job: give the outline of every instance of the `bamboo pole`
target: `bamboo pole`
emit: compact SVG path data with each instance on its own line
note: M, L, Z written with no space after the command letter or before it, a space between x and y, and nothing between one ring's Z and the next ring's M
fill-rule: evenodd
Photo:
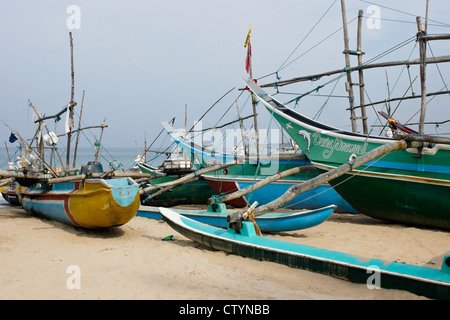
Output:
M66 170L64 166L63 161L61 157L57 148L55 146L54 149L58 156L62 167L65 172ZM30 106L33 108L34 112L38 115L40 115L35 105L29 101ZM50 134L50 132L44 121L41 121L40 124L43 125L47 132L47 134ZM43 163L45 163L44 155L45 153L42 149L42 152L40 152L43 162L44 161ZM43 140L42 138L41 140ZM53 142L53 140L51 141ZM53 145L53 143L51 144Z
M245 136L243 124L243 120L241 117L240 109L238 101L236 99L236 104L239 121L240 129L242 138L242 142L244 154L244 156L247 156L245 141Z
M0 187L7 185L13 184L12 183L16 180L13 178L8 178L6 179L2 179L0 182Z
M80 111L78 128L77 132L77 136L75 146L73 163L73 167L76 167L76 165L77 152L79 140L81 125L83 108L84 104L85 90L83 90L83 93L81 107Z
M282 178L303 172L313 171L318 170L312 165L305 165L289 169L266 178L246 188L242 189L230 194L225 195L220 198L221 202L226 202L240 197L248 194L253 191L257 190L265 186ZM216 198L208 198L208 204L211 205L216 203Z
M99 150L100 152L102 138L104 129L106 125L104 127L103 125L106 120L107 119L105 119L101 126L101 131L99 143L98 147L95 154L95 162L99 161L98 160Z
M87 179L85 174L81 174L79 175L70 176L55 178L49 179L46 181L50 184L55 184L63 182L67 182L81 180Z
M188 174L179 179L172 181L151 186L140 190L140 194L143 194L152 191L170 186L175 186L180 184L197 176L222 169L223 169L236 164L236 162L229 162L213 166L198 170L198 171Z
M68 168L70 165L70 146L72 134L72 130L71 125L73 114L73 107L76 105L74 101L74 78L73 47L73 41L72 34L73 33L69 32L70 41L71 59L71 77L72 81L71 90L71 99L68 107L67 110L69 118L69 131L67 134L68 139L67 141L67 145L66 164Z
M326 172L306 182L292 186L280 197L273 201L260 207L255 210L255 217L275 210L293 200L295 197L304 192L314 188L322 184L339 177L346 173L363 165L383 155L396 150L406 149L408 145L407 141L401 140L382 145L361 156L356 158L352 161L347 162L336 168Z
M347 24L346 9L345 0L341 0L341 5L343 25L344 39L344 50L346 66L345 68L347 75L347 90L349 94L350 114L351 123L353 133L358 131L357 127L355 110L354 109L354 95L352 82L351 71L349 71L350 67L351 67L350 63L350 59L349 42Z
M310 81L326 76L330 76L335 74L339 74L343 72L344 71L341 69L316 74L298 77L274 83L271 83L260 85L261 88L272 87L277 86L279 87L288 85L299 82ZM420 59L414 59L412 60L406 60L385 62L373 64L366 64L359 67L353 67L349 69L346 69L346 71L354 71L370 69L377 68L383 68L396 66L413 65L417 65L421 63ZM445 56L433 57L426 58L426 64L433 64L450 62L450 55ZM447 35L447 37L441 36L437 39L438 36L421 36L426 40L439 40L450 39L450 35ZM245 90L243 88L239 90Z
M4 142L7 153L9 163L10 161L11 163L11 160L9 152L6 141Z
M397 134L393 136L395 137L394 138L403 140L408 139L412 141L421 142L433 143L438 144L445 144L450 145L450 138L446 137L437 136L421 135L411 135L401 134Z
M421 136L424 132L424 125L426 113L426 103L427 105L426 96L426 50L427 42L419 35L418 39L419 43L420 59L421 63L420 64L420 69L421 91L421 110L420 114L419 133ZM416 18L418 30L419 34L423 31L422 26L421 17Z
M125 172L111 171L110 174L114 177L121 177L140 178L144 178L148 180L159 178L166 175L165 174L156 176L149 174L145 173L133 172ZM67 182L72 181L83 180L89 178L86 174L79 174L77 175L70 176L55 178L51 178L46 181L50 184L54 184L62 182ZM94 178L104 178L109 174L104 172L105 173L94 173L89 177ZM1 171L0 174L1 177Z
M0 170L0 177L3 178L19 178L26 179L24 178L35 179L49 179L50 175L49 174L45 174L38 172L17 172L10 170Z
M363 62L362 55L363 57L362 48L362 28L363 10L359 10L358 17L358 22L357 43L358 65L360 68L363 64ZM364 79L363 70L359 69L358 71L359 77L359 83L360 103L361 106L365 105ZM363 133L367 135L368 133L367 115L365 107L361 107L361 114L363 126Z
M422 98L419 96L403 96L403 97L388 99L383 100L363 105L366 106L372 106L374 105L387 103L397 101L401 101L406 100ZM450 90L446 91L441 91L437 92L429 93L426 94L427 97L439 95L448 94L450 93ZM354 108L359 108L363 106L357 106Z

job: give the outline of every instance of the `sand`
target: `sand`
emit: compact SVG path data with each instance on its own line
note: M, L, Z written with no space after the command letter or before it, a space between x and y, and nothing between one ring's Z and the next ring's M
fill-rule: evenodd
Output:
M21 208L2 203L0 207L0 299L86 299L93 300L102 299L211 300L336 300L386 300L426 299L405 291L381 289L370 289L364 284L355 284L328 276L273 263L260 261L209 249L197 244L175 232L163 221L137 217L121 227L105 230L87 230L28 215ZM270 236L288 241L370 257L436 268L440 268L444 254L449 254L450 232L417 228L382 222L362 215L334 214L326 222L313 228L294 232L286 232ZM165 236L175 235L175 241L161 241Z

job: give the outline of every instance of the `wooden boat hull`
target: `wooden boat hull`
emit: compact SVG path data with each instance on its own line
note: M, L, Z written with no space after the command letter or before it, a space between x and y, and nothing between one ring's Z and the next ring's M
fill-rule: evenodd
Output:
M139 187L134 181L128 178L106 180L102 179L86 179L82 184L80 181L72 182L64 182L52 185L41 183L28 188L21 194L22 201L22 205L27 212L65 223L75 226L87 228L103 228L120 226L131 220L136 214L140 206Z
M358 283L370 284L370 278L376 271L380 277L379 283L382 288L405 290L420 295L435 299L450 299L450 256L445 257L441 269L434 269L374 259L370 259L344 253L311 247L263 237L257 236L252 223L245 222L239 235L232 229L226 230L203 224L183 216L167 208L159 208L166 221L174 230L196 242L211 248L260 260L269 261L328 275Z
M450 145L439 145L425 146L419 152L418 148L411 148L392 152L365 165L358 168L353 168L348 174L329 182L335 190L355 209L371 217L414 225L446 229L450 229L450 209L448 197L450 193ZM279 103L254 84L246 82L257 95L260 100L268 110L299 146L318 169L325 171L333 169L384 144L396 141L389 138L365 136L360 134L343 131L312 120Z
M240 161L234 166L218 171L202 175L217 195L226 195L245 188L282 171L296 167L312 165L310 161L303 156L293 153L277 154L265 157L259 164L255 161ZM260 189L252 191L250 194L225 202L236 208L242 208L255 201L262 205L266 204L276 199L286 192L293 185L304 182L318 175L319 171L310 171L296 174L273 182ZM328 184L325 184L298 196L286 205L287 208L295 210L310 209L316 209L331 205L337 205L335 212L359 213L351 206ZM167 123L162 124L175 143L187 154L205 166L236 160L235 156L224 154L215 154L208 152L191 141L181 139L176 130Z
M13 183L12 185L0 187L0 192L1 192L4 199L9 203L13 205L20 205L19 196L17 190L16 192L16 188L20 187L17 183Z
M214 192L206 181L202 180L197 180L199 181L192 182L182 185L180 185L172 189L157 196L156 199L153 199L146 203L146 205L152 205L153 202L158 203L154 200L159 200L164 201L169 204L172 203L175 205L186 204L206 204L208 198L214 195ZM166 176L150 180L151 184L159 184L173 181L181 178L181 176L175 175ZM137 165L143 173L154 173L151 168L140 164Z
M301 194L296 197L283 207L294 210L313 209L317 209L331 205L336 205L335 212L358 213L358 211L351 206L328 184L324 184ZM246 188L260 181L270 175L262 176L249 173L248 167L255 167L250 164L238 164L228 169L226 174L219 172L204 175L204 177L214 191L219 195L226 195ZM275 181L246 195L226 202L228 204L236 208L242 208L255 201L262 205L266 204L280 197L292 186L306 181L318 175L319 171L301 173ZM284 170L296 166L291 164L289 165L284 165Z
M255 218L256 223L262 232L279 232L299 230L313 227L322 223L331 216L336 206L330 206L314 210L306 210L301 212L289 213L269 213ZM175 209L173 211L178 213L193 220L203 223L222 228L228 228L227 217L229 213L214 212L191 210L183 210ZM157 219L162 219L162 214L147 210L141 206L141 208L136 215L146 217Z

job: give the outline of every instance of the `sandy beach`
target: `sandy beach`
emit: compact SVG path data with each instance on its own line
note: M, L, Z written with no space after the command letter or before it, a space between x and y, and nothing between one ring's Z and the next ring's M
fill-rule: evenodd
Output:
M127 224L117 228L105 230L87 230L28 215L19 207L14 207L2 202L0 206L0 299L75 299L97 299L218 300L240 299L251 300L338 300L383 300L426 299L404 291L381 289L370 289L365 285L355 284L328 276L297 269L269 262L264 262L209 249L195 243L172 230L165 222L136 216ZM443 256L450 253L450 232L411 227L383 222L362 215L334 214L326 222L313 228L294 232L287 232L268 236L293 242L370 257L435 268L440 268ZM165 236L174 235L175 241L161 241Z

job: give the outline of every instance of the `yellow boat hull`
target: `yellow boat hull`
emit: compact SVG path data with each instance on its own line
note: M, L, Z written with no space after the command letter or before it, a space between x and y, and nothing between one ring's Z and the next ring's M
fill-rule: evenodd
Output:
M40 183L26 189L21 195L22 205L28 213L40 215L52 219L76 226L87 228L105 228L119 226L124 224L131 220L136 214L140 206L139 187L133 180L126 178L108 180L102 179L87 179L83 181L70 182L66 182L50 185L44 183Z

